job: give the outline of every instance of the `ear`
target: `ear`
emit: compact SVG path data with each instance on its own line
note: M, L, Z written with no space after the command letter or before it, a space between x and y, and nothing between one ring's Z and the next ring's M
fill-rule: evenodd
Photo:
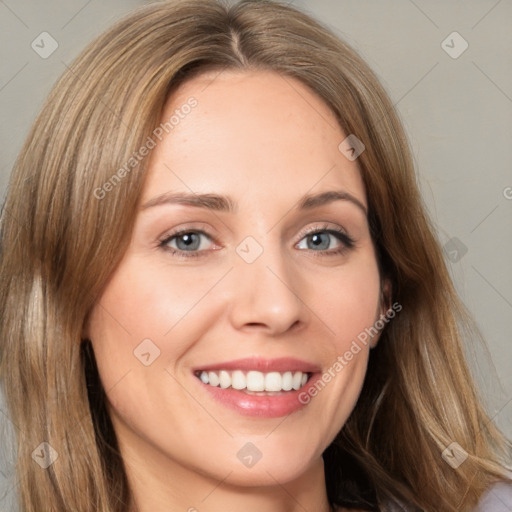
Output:
M379 313L385 315L387 311L391 308L392 300L392 289L391 280L386 277L381 280L380 308Z
M90 314L88 314L84 320L81 333L81 340L91 339L90 338Z
M378 333L371 337L370 348L375 348L380 338L382 330L387 323L383 319L387 318L386 314L391 307L392 287L390 278L382 278L381 282L380 297L375 320L374 327L378 329Z

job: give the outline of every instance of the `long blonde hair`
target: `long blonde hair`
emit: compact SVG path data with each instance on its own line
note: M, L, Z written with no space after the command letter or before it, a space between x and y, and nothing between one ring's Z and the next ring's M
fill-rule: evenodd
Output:
M363 390L352 416L324 454L328 498L334 504L386 511L394 501L406 503L415 510L468 511L491 483L505 477L503 462L507 444L481 406L464 357L462 337L471 320L455 292L419 194L407 139L389 98L372 72L355 51L318 23L292 7L267 0L245 1L230 7L213 0L186 0L151 4L133 12L87 47L55 86L31 130L15 164L1 220L0 303L0 372L12 421L20 427L17 436L17 473L21 509L25 512L125 512L131 504L130 491L113 429L105 409L105 392L97 376L90 344L81 339L82 327L101 290L127 248L145 175L147 159L140 160L102 200L97 193L146 141L158 124L166 99L184 80L210 69L266 69L300 80L325 101L336 115L345 134L355 134L367 147L358 159L367 192L370 225L383 276L391 279L393 299L403 306L401 313L385 327L377 348L373 349ZM57 452L59 458L44 471L34 461L31 454L45 441ZM469 456L456 470L443 460L442 452L455 441Z

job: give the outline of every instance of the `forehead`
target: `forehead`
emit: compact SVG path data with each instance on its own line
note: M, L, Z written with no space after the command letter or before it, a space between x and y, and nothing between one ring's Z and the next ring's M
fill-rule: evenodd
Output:
M151 154L144 198L171 190L224 193L263 200L270 196L289 195L291 200L295 196L326 189L341 188L354 195L366 205L364 187L356 161L349 161L337 147L346 137L338 123L335 115L324 101L299 80L270 71L216 71L199 75L181 85L167 101L162 117L162 124L173 118L172 128L157 145ZM194 104L193 109L184 106Z

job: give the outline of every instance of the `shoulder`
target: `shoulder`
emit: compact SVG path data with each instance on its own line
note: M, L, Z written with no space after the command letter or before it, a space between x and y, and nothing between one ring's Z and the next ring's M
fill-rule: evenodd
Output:
M472 512L508 512L512 511L512 483L501 482L488 489L482 497L478 505Z
M512 482L500 482L488 489L484 494L476 507L471 512L512 512ZM342 507L337 507L335 512L366 512L362 510L348 509ZM401 507L396 509L402 512L408 509L405 508Z

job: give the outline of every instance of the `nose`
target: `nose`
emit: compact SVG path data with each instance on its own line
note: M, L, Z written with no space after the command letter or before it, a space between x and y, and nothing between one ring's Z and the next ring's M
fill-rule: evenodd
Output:
M307 305L307 291L302 283L298 269L288 261L280 248L274 249L264 248L262 253L252 264L237 255L235 257L235 267L231 273L230 314L230 320L235 329L248 331L255 330L263 331L270 336L274 336L302 328L308 322L309 312Z

